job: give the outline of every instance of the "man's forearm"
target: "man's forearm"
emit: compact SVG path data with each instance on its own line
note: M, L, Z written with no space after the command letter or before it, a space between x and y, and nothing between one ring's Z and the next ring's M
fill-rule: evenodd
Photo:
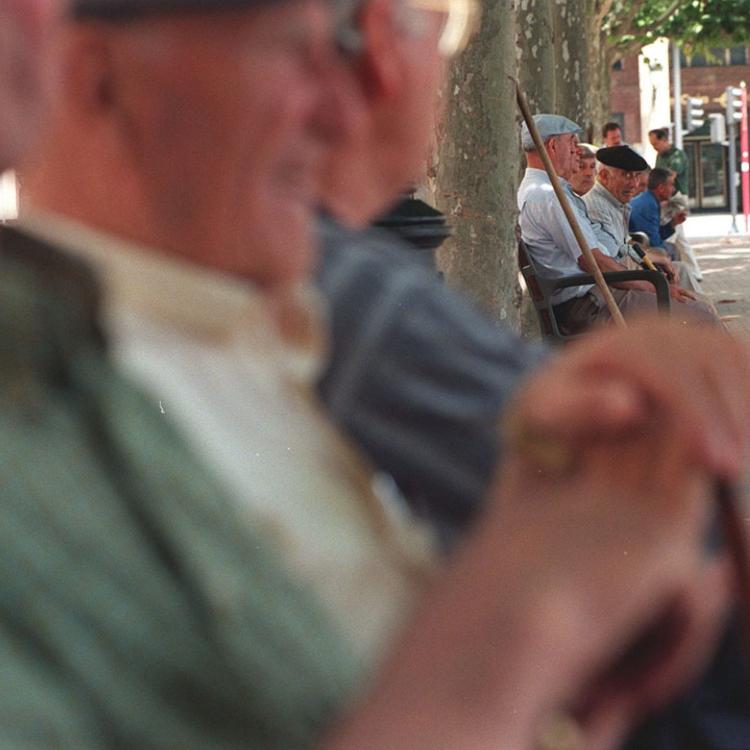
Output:
M593 249L592 253L597 264L602 273L611 272L621 272L629 270L624 265L597 249ZM626 281L613 283L611 286L618 289L643 291L650 292L655 292L653 285L646 281L637 280L635 281ZM579 265L585 270L591 274L592 270L585 258L582 255L579 259Z

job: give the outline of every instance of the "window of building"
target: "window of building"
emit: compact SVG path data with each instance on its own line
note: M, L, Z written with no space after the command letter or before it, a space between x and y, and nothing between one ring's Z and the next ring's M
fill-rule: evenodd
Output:
M682 67L690 68L716 66L739 65L746 65L748 57L746 46L735 46L728 48L711 48L707 53L697 52L686 54L684 50L680 49L680 59Z
M729 49L729 65L747 65L747 48L743 46L736 46Z

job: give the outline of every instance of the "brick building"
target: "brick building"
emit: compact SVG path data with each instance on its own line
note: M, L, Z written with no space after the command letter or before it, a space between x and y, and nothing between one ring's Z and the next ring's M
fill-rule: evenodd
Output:
M640 101L641 97L640 88L640 81L639 60L638 56L633 56L617 61L611 72L610 105L612 112L612 119L620 123L624 139L628 142L635 145L642 144L642 127Z
M691 56L681 55L682 100L692 97L702 100L706 121L703 127L683 136L683 145L691 161L690 184L691 204L695 210L727 210L729 202L728 194L727 146L711 142L708 122L710 113L725 113L725 90L727 86L738 86L742 80L750 84L750 48L739 46L725 49L713 49L709 55L695 54ZM639 56L628 57L616 63L611 73L610 100L613 118L622 124L625 139L640 149L651 162L654 155L646 136L649 128L671 125L673 100L671 73L668 69L671 56L665 43L662 49L647 49Z

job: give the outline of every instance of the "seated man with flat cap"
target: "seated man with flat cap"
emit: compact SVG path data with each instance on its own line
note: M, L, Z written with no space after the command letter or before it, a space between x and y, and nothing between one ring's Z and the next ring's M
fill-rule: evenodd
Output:
M614 257L623 262L628 258L629 226L632 209L630 203L637 195L640 177L650 168L644 158L628 145L615 146L597 150L596 157L600 165L595 186L584 198L589 217L601 227L601 240ZM668 255L657 247L650 250L649 257L656 265L665 268L671 280L678 282L678 286L693 293L700 293L700 288L688 267L679 261L672 263Z
M590 270L573 232L554 192L540 155L527 128L524 123L521 138L527 161L527 170L518 191L519 222L522 237L543 278L557 279ZM583 200L573 192L569 180L579 166L578 135L582 129L575 123L561 115L542 114L533 117L545 149L559 177L585 239L601 272L628 270L613 255L602 240L602 233L590 218ZM582 332L594 325L610 320L610 313L599 290L594 285L586 284L559 290L553 297L558 324L564 332L570 334ZM639 280L613 284L612 294L624 315L652 312L657 308L653 284ZM673 305L673 313L713 319L703 306L694 302L684 290L670 286L671 298L685 304Z

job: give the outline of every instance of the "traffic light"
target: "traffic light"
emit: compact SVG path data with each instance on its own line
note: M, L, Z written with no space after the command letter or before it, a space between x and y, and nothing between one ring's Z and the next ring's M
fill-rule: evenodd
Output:
M742 119L742 88L731 86L726 88L726 116L728 124L740 122Z
M686 104L686 129L688 133L699 128L704 124L704 112L702 99L694 97L688 97Z
M710 142L724 144L727 138L726 131L726 126L725 115L721 113L709 113L710 133Z

